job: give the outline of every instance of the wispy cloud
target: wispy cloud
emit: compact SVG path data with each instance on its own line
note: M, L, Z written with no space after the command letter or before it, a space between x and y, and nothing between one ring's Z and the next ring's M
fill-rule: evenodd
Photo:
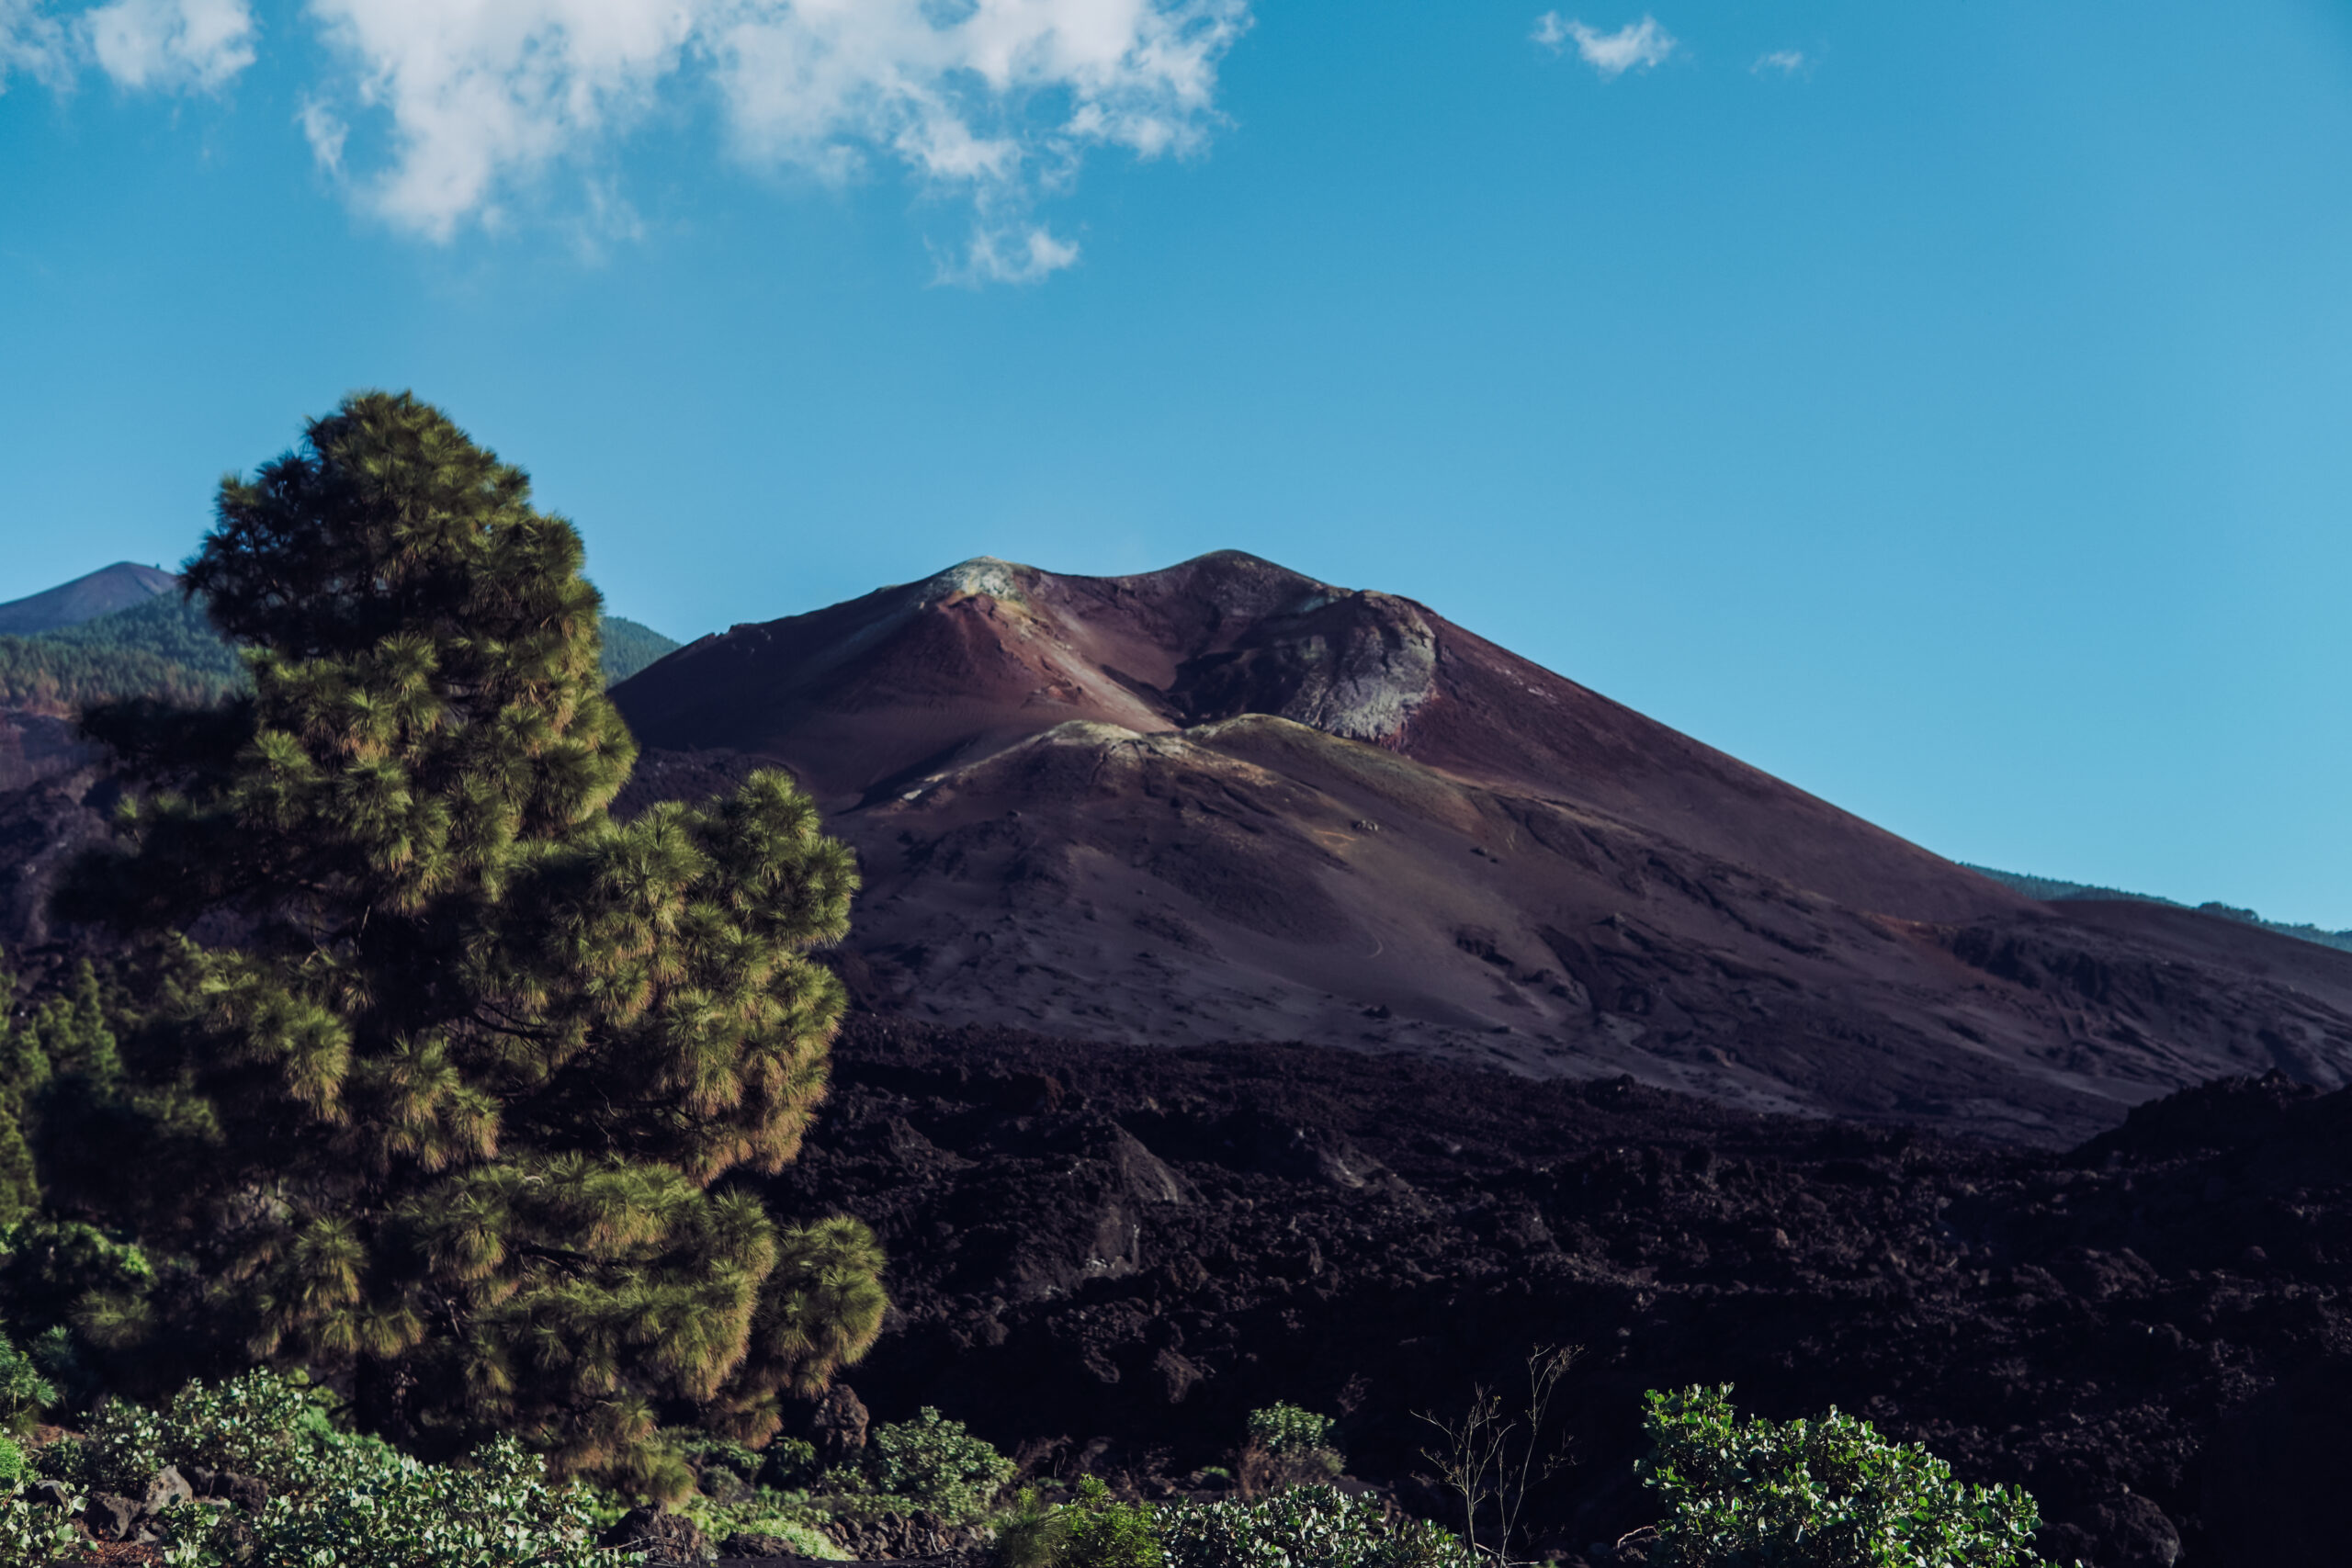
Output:
M0 91L5 91L11 77L20 73L49 75L47 65L50 51L43 20L35 12L31 0L0 0Z
M1572 44L1580 59L1606 79L1613 79L1634 69L1646 70L1666 61L1680 46L1653 17L1645 16L1638 22L1628 24L1608 34L1555 11L1538 17L1532 37L1535 42L1562 53Z
M1042 201L1070 185L1090 155L1113 148L1147 159L1194 152L1222 122L1216 100L1222 59L1250 24L1250 0L305 0L299 15L322 39L329 70L300 96L296 120L319 165L355 200L395 228L440 243L472 226L492 227L561 175L568 206L600 232L628 233L636 224L612 173L616 148L633 128L671 105L717 104L729 155L753 167L794 169L838 184L888 167L910 173L927 195L957 204L973 232L947 273L970 281L1029 281L1073 265L1078 249L1036 218ZM250 0L0 0L0 87L13 75L40 75L62 85L93 68L128 89L218 91L254 62L256 31Z
M305 98L296 117L318 164L331 176L339 176L342 171L344 147L347 139L348 129L341 117L324 104L314 98Z
M961 254L941 258L937 275L940 283L972 286L992 283L1027 284L1038 282L1075 264L1079 258L1079 246L1060 239L1043 227L1033 227L1023 232L1003 231L978 223Z
M245 0L114 0L81 14L78 29L99 70L125 88L218 90L254 62L254 20Z
M1785 75L1794 74L1804 70L1809 62L1808 58L1801 50L1785 49L1770 51L1758 57L1750 68L1753 73L1758 74L1776 73Z
M248 0L115 0L61 14L40 0L0 0L0 89L13 74L27 74L63 89L81 73L95 69L123 89L212 92L223 87L254 61L255 25Z
M1116 146L1146 158L1196 149L1218 121L1214 100L1221 58L1249 25L1248 0L989 0L953 6L928 0L310 0L348 75L323 106L356 132L383 131L382 163L360 182L361 198L393 224L438 241L498 216L503 203L560 164L593 165L664 94L715 88L734 154L752 165L796 168L830 182L854 180L876 164L899 166L936 194L967 203L978 223L962 270L975 279L1021 281L1069 266L1077 252L1031 220L1036 200L1069 183L1090 150Z

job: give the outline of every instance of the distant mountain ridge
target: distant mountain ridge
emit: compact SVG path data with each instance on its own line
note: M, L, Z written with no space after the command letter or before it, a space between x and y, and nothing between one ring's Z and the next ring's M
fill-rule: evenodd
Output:
M218 636L200 606L181 597L176 576L153 568L120 563L0 606L0 792L89 766L95 752L77 735L74 716L94 703L141 695L189 705L209 704L247 688L246 671L233 649ZM604 619L603 666L608 684L623 679L680 646L672 638L620 616Z
M177 590L177 577L163 570L125 561L116 563L47 590L0 604L0 636L29 636L69 626L127 609Z
M0 706L62 715L90 703L128 695L152 695L181 702L209 702L245 687L245 670L232 649L216 633L200 607L180 597L177 576L151 568L121 563L0 606ZM626 678L681 646L675 640L624 617L605 617L602 662L608 685Z
M2177 908L2195 908L2198 912L2248 924L2268 931L2346 952L2352 952L2352 930L2329 931L2307 923L2290 924L2267 919L2252 909L2210 901L2194 906L2161 897L2003 870L1965 863L1958 863L1975 872L2007 886L2031 898L2043 902L2109 901L2144 903Z

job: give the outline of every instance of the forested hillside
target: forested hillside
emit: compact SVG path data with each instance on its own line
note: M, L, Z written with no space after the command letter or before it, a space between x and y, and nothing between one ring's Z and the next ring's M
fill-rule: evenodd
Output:
M2255 910L2211 900L2194 907L2160 897L1970 864L1969 868L2033 898L2046 902L2115 901L2153 904L2177 908L2196 908L2197 911L2343 951L2352 951L2352 931L2330 931L2310 924L2290 924L2264 919Z
M681 646L679 642L632 620L608 615L603 620L602 665L607 686L628 678Z
M215 632L200 607L167 592L128 609L30 636L0 636L0 705L64 713L96 701L146 694L174 703L209 703L247 687L244 671L234 652ZM604 620L603 668L608 684L623 680L681 645L634 621L610 616Z

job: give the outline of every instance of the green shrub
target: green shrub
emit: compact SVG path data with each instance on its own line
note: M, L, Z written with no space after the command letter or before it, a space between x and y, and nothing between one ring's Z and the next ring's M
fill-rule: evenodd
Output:
M1158 1533L1168 1568L1478 1568L1473 1555L1450 1533L1423 1520L1389 1517L1379 1504L1367 1497L1349 1497L1329 1485L1301 1485L1266 1498L1204 1504L1180 1502L1161 1506L1157 1513Z
M31 1359L5 1337L0 1337L0 1436L21 1435L29 1431L58 1396L56 1388L43 1376Z
M995 1543L998 1560L1003 1568L1055 1568L1065 1562L1061 1546L1066 1537L1059 1517L1065 1509L1043 1503L1035 1487L1024 1487L1019 1492L1008 1515L998 1522Z
M802 1438L779 1437L771 1441L763 1456L763 1465L756 1478L762 1485L785 1490L805 1488L815 1481L820 1470L814 1445Z
M172 1460L166 1455L163 1415L129 1400L107 1399L85 1424L77 1461L60 1455L60 1461L76 1472L69 1478L96 1491L129 1495L142 1491L148 1479Z
M68 1550L82 1543L74 1529L73 1511L32 1504L20 1499L0 1504L0 1562L14 1568L41 1568L63 1559Z
M821 1561L845 1561L843 1550L802 1513L763 1513L756 1506L729 1511L717 1523L698 1520L710 1539L720 1541L738 1532L780 1538L789 1547L789 1554Z
M944 1418L935 1408L924 1406L914 1420L878 1427L868 1435L864 1461L867 1478L875 1488L958 1523L978 1522L1016 1470L1012 1461L957 1421Z
M779 1537L790 1543L792 1554L819 1559L838 1559L845 1555L824 1529L839 1517L836 1507L845 1504L851 1512L860 1512L876 1504L887 1508L892 1500L863 1495L853 1498L813 1499L805 1494L759 1486L723 1502L704 1492L692 1493L673 1506L715 1543L738 1535ZM619 1496L607 1491L594 1494L599 1524L609 1524L620 1517Z
M1164 1557L1151 1507L1141 1503L1123 1504L1112 1498L1106 1483L1090 1475L1081 1480L1072 1503L1057 1512L1065 1517L1064 1537L1068 1562L1080 1568L1159 1568Z
M75 1332L63 1339L69 1353L74 1337L107 1348L133 1342L143 1327L147 1296L157 1281L157 1269L140 1247L87 1224L34 1216L0 1229L0 1295L5 1295L12 1323L71 1325Z
M303 1486L330 1451L359 1440L335 1431L326 1410L332 1396L301 1375L263 1370L250 1372L215 1386L198 1382L182 1388L160 1420L160 1443L167 1463L192 1464L258 1477L275 1492Z
M1292 1404L1280 1403L1250 1412L1247 1424L1247 1441L1238 1460L1239 1482L1245 1495L1281 1490L1298 1484L1329 1482L1344 1470L1344 1458L1329 1441L1334 1423L1329 1418Z
M1329 1439L1334 1423L1331 1419L1290 1404L1280 1403L1250 1412L1247 1421L1248 1440L1277 1458L1331 1447Z
M107 1491L135 1493L164 1465L198 1465L259 1477L274 1492L306 1487L342 1450L380 1443L338 1432L328 1418L325 1393L302 1376L261 1369L214 1386L193 1381L161 1412L125 1401L108 1400L89 1420L80 1445L51 1444L51 1450L78 1445L81 1455L57 1455L58 1478Z
M109 1401L94 1415L82 1439L51 1444L40 1453L44 1472L77 1486L137 1495L162 1466L198 1464L262 1478L273 1495L259 1517L227 1518L209 1506L185 1505L166 1517L174 1563L197 1568L241 1561L255 1568L498 1568L526 1562L543 1568L612 1568L635 1559L594 1549L594 1497L583 1488L549 1484L542 1460L509 1438L492 1444L458 1467L428 1464L399 1453L379 1439L337 1430L328 1418L325 1394L302 1377L260 1370L216 1385L192 1382L161 1412L123 1401Z
M200 1506L175 1511L184 1562L201 1568L238 1560L242 1530L251 1530L251 1568L616 1568L643 1562L642 1555L597 1549L590 1495L581 1487L550 1485L542 1461L508 1438L480 1450L462 1466L429 1465L374 1443L338 1444L312 1472L314 1484L305 1492L274 1496L256 1520L223 1521Z
M92 1467L90 1445L84 1438L67 1438L40 1446L30 1456L32 1472L42 1478L58 1481L77 1491L88 1490Z
M1011 1518L998 1529L998 1552L1006 1568L1161 1568L1164 1559L1152 1508L1143 1503L1123 1504L1114 1499L1103 1481L1091 1475L1082 1479L1070 1504L1042 1506L1034 1488L1022 1491Z
M13 1495L26 1480L28 1468L28 1460L23 1450L12 1438L0 1434L0 1495Z
M1639 1470L1668 1507L1648 1561L1658 1568L2027 1568L2039 1561L2030 1545L2040 1518L2033 1499L2020 1488L1964 1485L1954 1480L1948 1465L1919 1447L1888 1443L1866 1422L1831 1411L1824 1419L1781 1423L1736 1417L1727 1386L1648 1393L1645 1427L1656 1450Z

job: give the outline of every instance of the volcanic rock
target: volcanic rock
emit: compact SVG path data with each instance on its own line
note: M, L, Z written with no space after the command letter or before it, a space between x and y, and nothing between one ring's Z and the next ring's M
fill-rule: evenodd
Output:
M1414 1056L1292 1044L1146 1048L860 1017L836 1044L833 1096L798 1161L768 1184L780 1212L857 1213L885 1242L895 1324L856 1372L878 1421L934 1405L1001 1447L1149 1488L1234 1459L1250 1410L1283 1399L1334 1416L1351 1472L1436 1517L1448 1505L1426 1482L1427 1414L1458 1414L1477 1384L1509 1391L1537 1345L1584 1348L1559 1396L1557 1433L1573 1461L1534 1500L1542 1540L1575 1560L1657 1517L1633 1474L1644 1390L1729 1382L1740 1408L1782 1419L1843 1408L1950 1460L1964 1480L2024 1483L2042 1505L2056 1562L2325 1564L2352 1426L2352 1090L2325 1093L2277 1074L2199 1087L2140 1107L2119 1128L2066 1152L1749 1112L1623 1079L1540 1081ZM1122 1271L1089 1268L1107 1197L1127 1193L1114 1127L1185 1185L1187 1201L1132 1204ZM1380 1173L1350 1186L1288 1151L1290 1134ZM1052 1109L1003 1090L1041 1077L1061 1086Z
M886 1513L868 1518L845 1517L827 1522L826 1533L859 1562L904 1562L948 1557L968 1552L987 1543L989 1534L983 1527L956 1524L926 1512L910 1515Z
M83 1520L92 1539L103 1541L119 1541L131 1540L137 1531L140 1516L140 1506L130 1498L115 1494L96 1494L90 1497L85 1507Z
M839 1466L853 1462L865 1447L869 1419L866 1408L848 1384L837 1382L828 1389L819 1403L812 1424L818 1458L827 1465Z
M628 1512L602 1537L601 1545L644 1552L648 1568L700 1568L715 1560L718 1554L695 1522L684 1516L652 1507L638 1507Z

